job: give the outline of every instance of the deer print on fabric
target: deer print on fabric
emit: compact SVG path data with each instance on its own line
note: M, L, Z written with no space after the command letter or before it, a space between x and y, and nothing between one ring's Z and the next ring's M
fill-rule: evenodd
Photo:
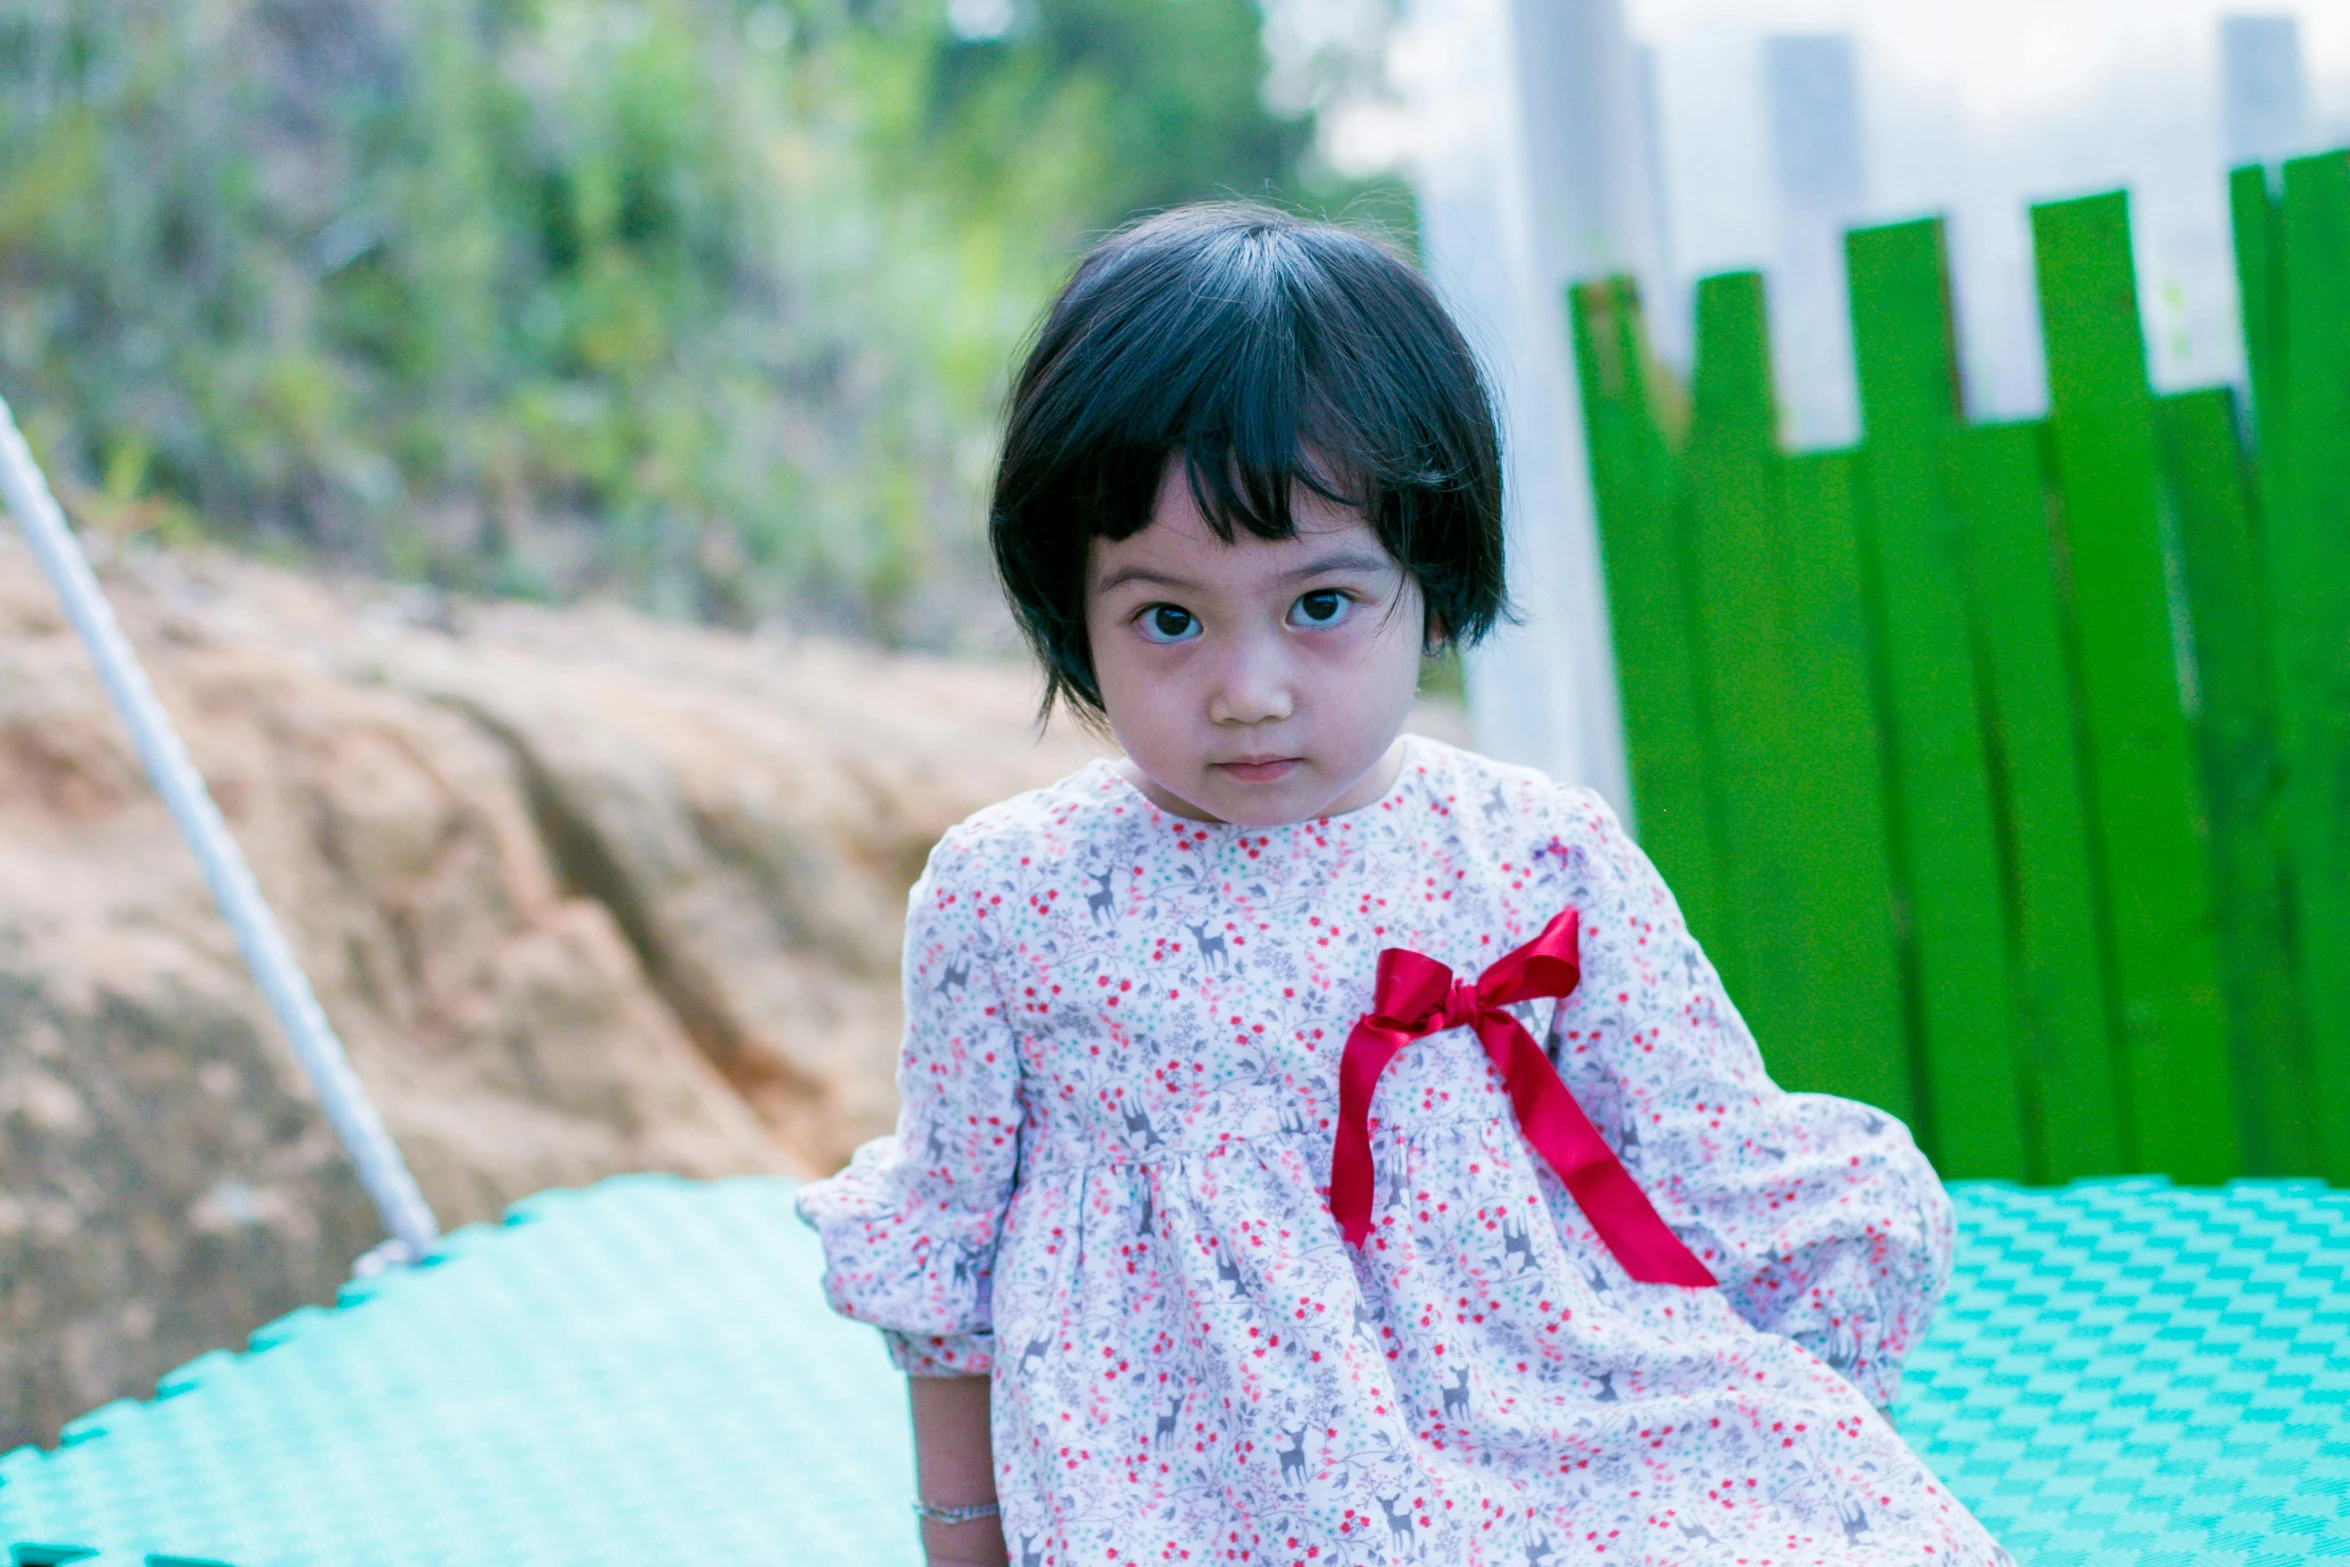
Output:
M1231 1286L1232 1299L1246 1299L1247 1293L1240 1268L1228 1251L1220 1247L1216 1252L1215 1263L1219 1284Z
M1442 1392L1443 1416L1447 1422L1458 1422L1467 1418L1469 1407L1469 1389L1470 1377L1467 1369L1463 1368L1456 1373L1453 1382L1445 1387Z
M1503 1241L1502 1259L1505 1265L1510 1265L1510 1259L1515 1258L1514 1269L1520 1271L1536 1266L1531 1236L1524 1220L1505 1219L1502 1227Z
M1391 1549L1404 1556L1416 1556L1413 1512L1417 1504L1400 1497L1381 1495L1375 1498L1386 1518L1390 1535Z
M1203 966L1210 974L1223 974L1229 972L1230 964L1227 948L1227 937L1220 931L1213 935L1209 935L1210 923L1186 924L1196 940L1196 950Z
M1115 924L1117 916L1114 895L1111 889L1114 872L1110 867L1089 875L1088 879L1097 883L1097 889L1087 894L1088 915L1090 922L1096 926Z
M1157 1149L1162 1141L1147 1112L1139 1109L1128 1108L1121 1111L1121 1116L1129 1142L1142 1149Z
M1282 1477L1286 1482L1293 1474L1299 1483L1303 1483L1306 1470L1305 1435L1308 1427L1301 1425L1292 1430L1284 1430L1281 1434L1285 1440L1277 1447Z
M978 1248L962 1243L954 1245L951 1272L952 1281L958 1284L968 1284L978 1277L985 1254Z

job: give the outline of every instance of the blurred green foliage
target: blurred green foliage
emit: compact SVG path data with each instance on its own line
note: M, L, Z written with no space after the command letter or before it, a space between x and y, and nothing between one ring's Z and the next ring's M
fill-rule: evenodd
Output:
M1267 114L1257 0L0 0L0 382L78 515L115 531L198 532L464 588L542 597L615 589L663 611L743 624L780 609L895 640L953 642L925 607L972 571L1001 379L1042 302L1086 239L1139 210L1224 193L1329 206L1362 196L1312 176L1310 125Z

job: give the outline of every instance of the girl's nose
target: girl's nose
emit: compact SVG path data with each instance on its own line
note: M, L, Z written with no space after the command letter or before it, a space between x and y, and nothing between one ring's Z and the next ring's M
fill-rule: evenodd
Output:
M1246 726L1284 720L1293 714L1294 699L1286 661L1278 648L1252 638L1235 648L1223 665L1210 696L1208 717L1219 725Z

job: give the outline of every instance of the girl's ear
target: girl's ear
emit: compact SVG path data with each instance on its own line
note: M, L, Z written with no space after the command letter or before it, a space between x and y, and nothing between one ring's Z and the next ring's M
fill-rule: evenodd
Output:
M1424 652L1431 657L1438 656L1446 651L1451 641L1448 630L1439 616L1431 611L1427 613L1424 634Z

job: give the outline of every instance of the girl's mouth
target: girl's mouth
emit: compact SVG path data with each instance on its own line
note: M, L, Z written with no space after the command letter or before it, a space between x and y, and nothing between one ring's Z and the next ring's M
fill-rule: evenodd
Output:
M1246 783L1273 783L1286 778L1293 770L1302 765L1302 759L1293 757L1217 763L1214 767L1236 781Z

